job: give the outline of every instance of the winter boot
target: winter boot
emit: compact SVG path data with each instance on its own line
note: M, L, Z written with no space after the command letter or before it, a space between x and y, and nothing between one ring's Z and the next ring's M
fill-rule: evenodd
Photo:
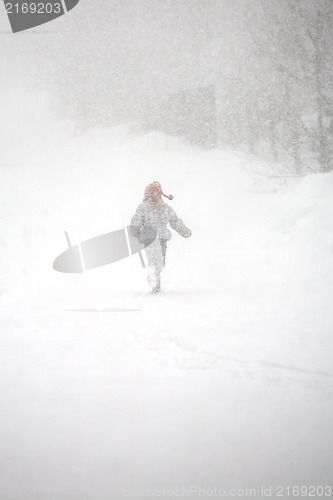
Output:
M158 293L159 291L160 293L161 287L161 278L160 274L157 274L156 279L156 285L153 287L152 292L154 294Z

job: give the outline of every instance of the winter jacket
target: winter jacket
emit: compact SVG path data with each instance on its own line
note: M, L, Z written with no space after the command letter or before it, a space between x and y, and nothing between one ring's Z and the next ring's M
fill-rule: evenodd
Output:
M171 233L167 227L167 223L182 236L186 238L191 236L191 231L176 214L172 208L161 200L161 205L157 210L154 206L150 199L148 199L139 205L134 215L131 220L131 232L132 236L138 237L141 243L145 242L147 234L150 235L153 231L159 239L169 241L172 237Z

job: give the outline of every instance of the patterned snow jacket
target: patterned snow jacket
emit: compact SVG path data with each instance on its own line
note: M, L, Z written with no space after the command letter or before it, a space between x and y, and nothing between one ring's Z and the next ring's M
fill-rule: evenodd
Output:
M142 203L138 206L135 214L131 220L131 232L132 236L138 237L140 243L144 243L146 239L150 239L151 233L154 232L159 239L169 241L172 237L171 233L167 227L167 223L182 236L186 238L191 236L191 231L176 214L172 208L161 200L160 204L157 208L149 198L148 200Z

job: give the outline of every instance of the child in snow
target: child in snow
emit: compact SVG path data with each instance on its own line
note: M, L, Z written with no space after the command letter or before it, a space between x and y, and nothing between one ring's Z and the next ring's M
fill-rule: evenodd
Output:
M138 237L140 243L144 243L148 261L148 281L151 287L153 294L159 292L161 287L161 273L165 265L167 243L172 237L171 233L167 227L167 223L182 236L186 238L191 236L191 230L187 228L183 222L176 214L172 208L162 200L162 195L170 200L174 199L172 195L165 195L159 182L155 181L147 186L145 190L143 202L138 206L135 214L131 220L131 232L132 236Z

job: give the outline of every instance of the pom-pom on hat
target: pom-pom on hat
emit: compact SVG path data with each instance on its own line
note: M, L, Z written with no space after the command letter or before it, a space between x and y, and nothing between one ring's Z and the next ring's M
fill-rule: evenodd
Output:
M161 184L159 182L155 181L151 183L145 188L144 197L143 201L147 201L151 196L156 194L157 196L161 197L163 196L171 200L173 199L173 195L165 195L162 190Z

